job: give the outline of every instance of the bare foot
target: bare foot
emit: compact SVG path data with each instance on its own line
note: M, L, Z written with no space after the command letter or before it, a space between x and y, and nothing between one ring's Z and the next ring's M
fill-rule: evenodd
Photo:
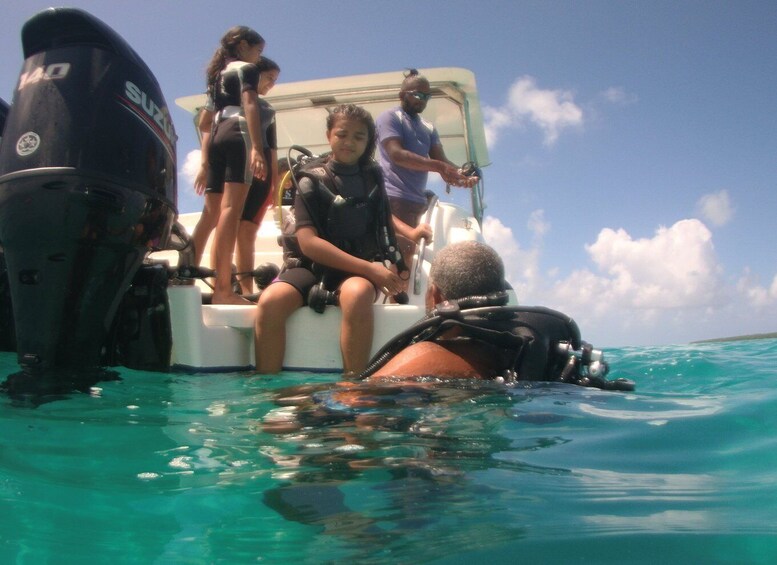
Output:
M217 295L214 293L212 300L212 304L237 305L254 305L250 301L237 294Z

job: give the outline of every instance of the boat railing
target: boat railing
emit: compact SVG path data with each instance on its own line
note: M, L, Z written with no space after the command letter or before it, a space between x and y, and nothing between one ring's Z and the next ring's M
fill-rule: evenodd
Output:
M471 188L472 213L482 230L482 223L485 207L484 198L484 182L481 174L478 183Z
M423 238L419 246L418 256L413 269L413 293L418 296L421 292L421 278L422 266L426 251L426 238ZM432 216L438 201L438 196L432 192L427 192L428 207L423 222L431 226Z

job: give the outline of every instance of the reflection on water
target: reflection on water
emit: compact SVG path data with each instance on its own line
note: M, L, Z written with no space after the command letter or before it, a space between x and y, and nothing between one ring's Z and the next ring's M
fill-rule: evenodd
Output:
M466 521L472 511L488 515L496 510L486 499L469 492L467 473L492 467L492 454L509 448L509 440L494 432L504 419L503 410L511 405L507 396L495 393L493 387L473 387L469 382L467 387L389 386L366 385L312 390L297 388L280 391L275 400L282 405L263 418L264 430L274 435L275 442L262 450L276 464L279 486L265 491L264 502L288 520L321 528L322 533L336 535L356 551L352 556L361 560L374 557L374 547L381 547L385 556L405 554L407 544L426 538L426 547L419 545L414 551L429 558L456 547L463 551L478 538L495 541L514 539L522 534L521 528L511 524ZM489 491L482 487L477 489L483 495Z
M700 396L692 398L678 398L652 399L643 403L645 409L641 410L635 406L630 409L611 409L599 407L585 403L579 405L580 410L592 415L608 418L636 420L645 420L654 425L664 425L673 419L682 418L708 416L717 413L723 409L721 397ZM639 400L635 395L629 395L625 397L634 400Z
M21 407L0 396L0 561L5 562L111 561L119 563L319 562L353 560L360 562L514 562L519 555L541 562L770 562L777 550L773 531L777 477L777 387L772 380L777 348L774 341L669 348L625 349L608 352L614 375L636 380L636 393L606 392L561 384L533 383L507 387L480 383L339 386L334 375L285 374L275 377L230 375L165 375L121 370L122 380L102 383L89 394L77 394L41 405ZM12 354L0 354L0 369L14 371Z

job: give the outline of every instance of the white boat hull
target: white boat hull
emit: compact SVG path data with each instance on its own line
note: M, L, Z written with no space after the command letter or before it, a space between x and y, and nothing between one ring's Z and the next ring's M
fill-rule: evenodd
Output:
M210 289L200 281L194 285L168 287L172 335L171 368L177 370L215 371L246 370L254 366L254 330L255 306L217 305L203 304L203 294ZM411 279L419 260L420 247L412 266L408 305L378 302L374 305L375 325L372 353L376 352L393 337L423 317L425 313L425 296L429 269L436 250L456 241L483 240L478 221L463 209L449 203L437 203L431 215L435 240L424 247L418 270L418 285ZM332 372L343 370L339 342L341 313L339 308L330 306L321 314L305 306L293 314L287 324L287 345L283 365L286 370L321 371ZM255 255L255 267L270 261L280 266L282 254L276 240L280 232L273 217L275 211L269 210L257 237ZM178 219L190 234L200 214L185 214ZM178 256L170 252L154 253L153 260L165 259L174 267ZM210 248L206 247L202 264L209 265Z

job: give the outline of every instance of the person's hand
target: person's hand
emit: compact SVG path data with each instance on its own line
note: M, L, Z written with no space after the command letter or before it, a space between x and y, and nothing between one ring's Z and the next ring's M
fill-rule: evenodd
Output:
M480 179L479 177L475 175L469 176L464 175L464 177L465 181L463 185L456 185L458 186L462 186L467 188L471 188L475 186L479 181Z
M382 263L374 262L370 264L370 273L367 278L382 292L388 296L393 296L403 290L404 286L402 281L397 274L387 268Z
M430 225L426 223L420 223L417 227L413 228L411 239L417 244L421 239L425 239L428 244L432 242L433 233Z
M463 186L466 182L466 177L462 174L460 170L453 166L451 165L445 167L444 171L441 174L442 178L448 185L455 186Z
M206 164L202 164L195 178L194 184L194 188L197 195L201 196L205 191L207 187L207 168L208 168Z
M261 152L255 148L252 148L251 153L251 169L254 177L261 180L265 179L267 174L265 161L263 156Z
M447 184L454 186L471 188L479 181L479 177L475 176L468 176L463 174L461 169L457 169L456 167L450 166L441 175Z

